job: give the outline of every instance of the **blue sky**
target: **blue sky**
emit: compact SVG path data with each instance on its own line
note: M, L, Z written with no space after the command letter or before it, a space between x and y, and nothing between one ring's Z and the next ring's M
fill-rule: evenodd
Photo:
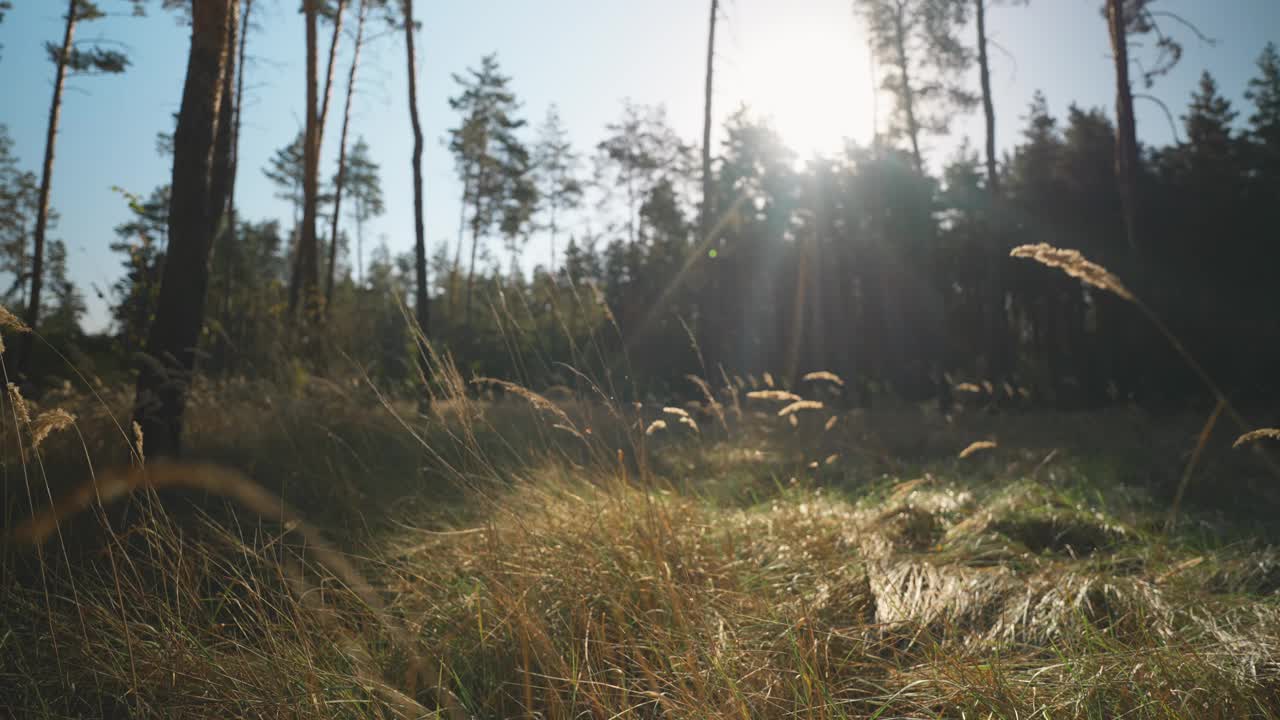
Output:
M442 139L456 120L446 101L456 90L450 76L496 50L533 126L554 102L580 151L587 154L620 111L622 100L666 105L669 121L690 143L700 138L707 3L701 0L420 0L419 89L425 136L426 231L431 250L456 235L460 188ZM118 274L119 260L107 247L128 210L113 185L143 194L168 181L169 163L153 151L156 132L170 130L181 93L189 31L157 8L145 19L130 18L126 0L98 0L114 16L80 27L78 39L103 38L127 47L134 64L124 76L74 78L67 84L51 201L63 218L53 234L68 242L73 279L85 287L90 306L87 329L101 329L107 322L106 306L88 286L108 287ZM844 136L864 143L872 136L873 99L864 33L846 0L725 0L717 56L716 117L721 119L744 103L773 118L785 138L804 154L838 148ZM997 7L989 14L990 35L1001 47L992 54L1000 146L1014 144L1033 91L1043 89L1057 114L1071 102L1111 109L1114 93L1105 27L1096 0L1034 0L1029 7ZM291 213L259 171L273 151L292 140L303 122L303 27L295 0L256 0L250 46L238 200L244 218L289 220ZM366 137L382 170L387 214L367 227L368 246L383 238L395 252L412 245L411 139L404 95L406 82L401 37L385 35L365 49L352 132ZM1158 6L1186 17L1217 42L1211 47L1170 24L1187 49L1180 66L1150 91L1180 114L1202 70L1209 69L1238 108L1257 55L1268 40L1280 40L1280 0L1161 0ZM53 75L42 44L60 37L63 0L19 0L0 26L0 123L7 124L25 166L38 171ZM950 139L929 139L925 146L935 171L965 135L979 145L982 121L976 114L955 119ZM1172 136L1163 112L1153 102L1138 103L1139 134L1146 142L1167 143ZM338 113L333 113L325 144L327 175L335 165ZM525 263L544 262L549 253L544 238L534 238L525 252Z

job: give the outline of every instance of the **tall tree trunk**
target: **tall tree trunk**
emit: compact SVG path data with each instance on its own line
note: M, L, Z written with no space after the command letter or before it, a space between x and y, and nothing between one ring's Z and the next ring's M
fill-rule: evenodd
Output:
M712 112L715 36L719 1L711 0L706 65L704 100L704 118L702 152L702 202L700 223L701 239L704 243L709 240L712 218L712 178L711 155Z
M367 0L361 0L358 12L357 29L351 64L348 76L348 81L340 139L338 167L335 185L334 204L330 235L331 239L325 298L326 315L332 301L336 272L336 253L342 195L345 182L347 142L353 97L367 11Z
M553 275L556 261L556 243L558 232L557 216L559 203L553 198L550 205L549 233L550 231L550 264L548 267L548 273Z
M923 161L919 145L919 125L915 115L914 100L914 90L911 84L909 59L906 47L906 38L905 3L900 0L896 3L895 28L895 43L900 74L899 101L901 102L907 125L907 129L912 149L913 158L918 172L924 173Z
M981 90L986 130L986 164L988 188L993 197L999 194L999 179L997 169L995 133L995 115L991 89L989 61L987 50L986 18L986 0L975 0L976 10L977 43Z
M1115 66L1116 80L1116 99L1117 137L1115 166L1122 203L1127 240L1131 251L1135 255L1141 250L1139 197L1137 176L1139 163L1133 102L1129 73L1128 45L1123 0L1107 0L1107 19Z
M475 267L478 245L479 236L478 221L474 221L472 227L472 237L469 268L467 277L464 308L464 326L469 332L471 323L472 292L474 283Z
M37 329L40 311L40 298L42 290L44 257L56 140L67 67L67 61L72 45L78 10L78 0L69 0L62 44L56 66L54 88L46 131L46 142L42 170L42 178L38 196L36 222L33 235L33 250L30 289L25 316L27 326ZM19 340L16 371L21 373L26 371L35 340L34 333L26 333Z
M232 252L236 247L238 224L235 191L238 172L239 142L242 123L242 109L248 32L254 0L239 0L242 10L239 25L239 43L235 64L235 86L233 111L234 123L231 131L230 170L226 215L226 252ZM219 343L221 367L227 372L231 371L229 329L231 324L232 302L235 274L229 258L224 264L222 311L223 336Z
M215 224L216 242L211 250L215 257L220 253L228 256L223 263L226 282L222 289L223 297L222 308L227 309L232 274L229 254L233 248L235 228L234 202L233 198L236 170L238 97L239 79L235 70L237 63L237 26L229 29L227 41L227 68L224 73L218 119L211 184L211 195L214 211L223 222ZM221 332L218 339L219 361L225 356L227 346L225 324L227 313L223 312L219 322Z
M1004 269L1009 261L1001 235L1005 224L997 221L990 229L991 256L988 261L989 277L983 300L985 323L987 329L986 350L988 358L988 372L994 381L1002 381L1008 377L1011 364L1009 338L1009 326L1005 310L1005 276ZM996 156L996 126L994 106L991 89L986 22L987 0L975 0L979 72L985 123L987 189L995 211L1000 200L1000 182Z
M870 37L868 37L868 64L871 83L871 115L873 135L872 140L872 148L878 148L880 143L879 99L881 88L878 76L877 58L874 45Z
M458 289L457 284L457 278L460 273L461 254L465 236L467 204L470 193L471 173L469 168L464 168L464 186L461 198L459 218L459 223L451 274L449 281L449 306L447 310L447 316L451 321L456 320L457 300Z
M423 136L418 112L416 78L416 58L414 42L415 28L413 17L413 0L403 0L406 40L406 54L410 117L414 139L412 162L414 191L416 298L415 309L417 322L424 338L429 336L429 298L427 284L427 269L423 217L423 185L422 170Z
M318 118L317 147L321 146L331 98L337 57L347 0L338 0L327 61L325 83Z
M319 0L304 0L304 9L306 32L306 96L304 142L303 202L302 225L299 237L296 260L297 281L293 283L290 301L290 316L296 318L301 305L304 326L309 323L318 298L318 248L317 227L319 146L317 26Z
M214 156L221 135L231 133L229 128L218 125L223 101L224 73L234 72L231 39L238 21L236 0L203 0L192 5L192 39L182 101L174 138L174 158L168 226L170 236L155 315L147 338L147 360L141 364L133 414L143 433L145 453L150 457L177 454L180 450L182 415L202 326L208 277L208 258L215 231L226 202L227 170Z
M356 238L357 244L356 261L357 287L363 287L363 222L364 212L358 202L356 217Z
M253 0L240 0L242 9L239 25L239 42L235 66L234 123L232 130L231 161L231 172L227 203L227 216L234 229L237 214L235 202L235 192L238 169L239 146L242 123L242 113L244 89L244 80L247 49L247 37L253 4Z
M714 78L715 39L719 5L718 0L711 0L710 5L704 93L704 107L701 167L702 197L699 221L699 242L710 244L714 217L711 143ZM725 320L724 294L721 285L729 268L723 263L709 267L710 291L709 313L721 323ZM722 332L706 340L713 358L725 359L724 349L727 345L726 334Z

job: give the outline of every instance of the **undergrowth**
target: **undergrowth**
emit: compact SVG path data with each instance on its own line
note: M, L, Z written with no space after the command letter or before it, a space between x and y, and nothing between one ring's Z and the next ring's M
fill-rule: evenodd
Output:
M1141 431L1149 453L1185 442L1193 420L1152 422L1127 411L1081 417L936 413L918 410L842 413L814 404L780 415L787 402L726 393L681 407L609 405L586 392L555 400L515 386L474 393L447 367L430 411L357 382L313 381L299 391L246 383L197 386L190 406L188 453L238 469L326 530L356 574L344 576L297 520L269 508L234 506L209 482L137 483L137 492L68 518L40 545L17 543L14 529L106 465L146 467L145 450L118 421L128 407L123 394L51 393L19 417L11 394L5 433L6 524L0 705L21 717L431 717L438 713L484 717L1097 717L1277 717L1280 711L1280 562L1263 525L1227 506L1192 505L1172 534L1162 526L1177 462L1141 461L1130 436ZM1251 471L1225 451L1201 467L1208 478ZM35 441L36 418L54 406L76 417Z

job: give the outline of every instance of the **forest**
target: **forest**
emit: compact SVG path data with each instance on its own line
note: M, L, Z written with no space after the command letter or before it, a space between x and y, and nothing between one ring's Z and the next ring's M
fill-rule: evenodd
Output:
M47 0L63 31L29 67L47 77L51 98L0 94L0 311L3 361L0 708L15 717L419 717L1280 718L1280 460L1280 304L1280 45L1258 46L1238 99L1205 70L1189 98L1160 96L1161 82L1217 44L1168 0L1085 0L1073 10L1108 45L1110 72L1090 79L1115 101L1056 113L1040 90L1015 107L997 103L991 77L1010 56L987 32L991 19L1060 0L850 0L845 11L864 36L876 106L871 139L812 154L750 104L715 108L725 21L742 9L732 0L697 2L704 27L700 137L684 137L664 105L604 97L615 118L583 143L554 104L535 117L515 89L521 70L482 45L443 89L420 82L423 31L442 11L414 0ZM130 153L156 155L169 170L149 191L113 187L129 218L91 240L111 249L110 284L79 283L59 223L79 210L50 200L74 162L57 148L68 81L133 72L129 46L94 34L98 21L127 14L170 16L187 52L171 130ZM303 85L279 90L305 99L295 138L257 167L241 161L241 130L263 122L250 103L265 6L305 43ZM411 131L412 208L389 202L378 132L362 126L360 85L392 70ZM456 235L431 244L423 220L443 191L457 195ZM251 217L238 178L266 181L288 217ZM457 189L427 183L422 155L437 139L449 153ZM42 145L19 145L4 123L47 111ZM1148 103L1174 138L1163 145L1140 137L1135 108ZM15 63L14 4L0 1L0 64ZM450 126L428 127L419 109L447 95ZM394 212L414 234L392 240L369 229ZM979 117L983 136L963 137L956 118ZM108 315L103 328L84 327L95 301Z

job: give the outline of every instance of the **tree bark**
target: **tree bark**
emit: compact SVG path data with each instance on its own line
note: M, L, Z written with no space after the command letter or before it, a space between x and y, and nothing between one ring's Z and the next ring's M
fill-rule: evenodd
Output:
M900 99L906 119L908 133L912 149L913 158L918 172L924 173L923 161L919 145L919 126L915 115L914 102L914 91L911 85L909 67L909 59L906 47L906 21L904 16L906 11L905 3L900 0L896 3L895 26L895 43L900 74Z
M234 74L235 85L230 152L230 172L226 208L226 242L224 251L229 252L236 244L238 228L238 216L235 200L235 191L238 172L239 142L242 123L242 106L244 90L244 70L247 48L247 37L253 4L253 0L240 0L241 8L238 49L234 63L236 70ZM224 372L231 372L229 331L235 274L229 257L223 266L222 326L224 331L220 342L220 365ZM230 83L224 85L224 92Z
M330 235L331 239L327 280L325 294L326 315L332 301L336 272L337 243L342 195L345 182L347 142L353 97L363 38L364 27L367 14L367 0L361 0L358 12L357 29L351 64L348 76L348 83L343 114L337 174L335 183L334 204Z
M238 22L230 21L227 26L225 44L226 48L222 72L222 84L216 124L214 151L211 170L209 191L212 227L215 233L223 229L222 221L229 217L235 172L235 114L237 110L234 100L237 77L236 50L237 44ZM227 0L234 6L238 9L238 0ZM239 19L236 10L231 10L232 18Z
M478 220L473 222L471 247L469 268L467 278L464 308L464 326L469 332L471 325L471 317L472 295L474 281L475 265L478 247L479 231Z
M319 145L319 107L317 40L318 0L304 0L304 9L306 32L306 98L304 138L303 207L302 225L297 248L296 269L297 280L292 285L290 300L290 314L295 320L301 304L304 325L308 324L316 307L319 275L317 230Z
M333 30L327 61L326 73L323 97L320 105L317 136L317 147L322 144L323 133L326 125L328 111L331 100L337 53L339 47L344 14L348 0L338 0Z
M234 124L232 130L231 161L231 172L227 203L227 215L234 231L234 224L236 220L235 189L238 170L239 145L242 122L242 106L244 91L244 69L246 60L247 36L253 4L253 0L240 0L243 8L239 24L239 43L235 66Z
M1136 126L1130 80L1127 38L1123 0L1107 0L1107 19L1116 72L1116 103L1117 129L1115 166L1122 203L1127 241L1131 252L1136 255L1141 250L1140 225L1140 213L1137 180L1139 161L1136 134Z
M30 328L37 329L38 325L43 278L44 253L47 230L57 131L60 119L62 96L64 89L68 57L72 46L78 10L78 0L69 0L62 45L56 66L54 88L46 131L46 142L42 168L42 178L38 195L37 214L33 237L33 249L30 288L25 316L25 321ZM16 372L21 373L26 371L35 340L34 333L27 333L22 335L18 345Z
M208 277L208 258L214 234L226 200L225 171L216 171L215 149L221 136L230 130L218 127L224 100L224 74L230 71L232 48L229 44L238 20L236 0L203 0L192 5L192 39L179 117L175 132L168 246L155 316L147 338L147 359L140 367L133 417L143 432L145 454L150 457L179 454L181 443L182 416L202 326Z
M235 179L236 127L238 77L236 71L237 28L233 26L228 30L226 69L223 73L220 104L217 125L210 193L212 206L219 219L227 222L215 222L215 238L220 238L221 243L215 242L210 251L216 256L219 252L228 253L235 238L233 196ZM229 303L230 263L225 262L227 283L222 289L223 295L222 304L225 309ZM218 342L220 360L225 354L227 345L224 326Z
M711 204L712 198L712 182L711 149L713 84L715 37L719 0L711 0L706 65L704 100L704 118L702 152L702 202L700 224L700 233L702 242L707 242L710 236L712 212Z
M414 40L413 0L403 0L406 40L406 54L410 118L413 131L414 141L412 161L414 193L416 295L416 319L423 337L429 337L429 300L427 284L427 272L423 217L423 188L422 167L423 139L417 103L416 72L416 60Z
M986 130L986 165L988 190L994 198L999 194L999 178L997 168L995 134L995 115L991 89L989 61L987 50L986 17L986 0L975 0L976 8L977 46L981 88Z
M1000 235L1005 224L999 222L991 227L991 256L988 263L989 277L983 301L987 336L988 372L994 381L1003 381L1009 376L1011 363L1009 348L1009 328L1004 303L1006 294L1004 269L1009 261ZM1000 200L1000 181L996 157L996 126L994 106L991 89L989 57L987 51L986 12L987 0L975 0L978 56L986 136L986 159L987 189L995 211Z

